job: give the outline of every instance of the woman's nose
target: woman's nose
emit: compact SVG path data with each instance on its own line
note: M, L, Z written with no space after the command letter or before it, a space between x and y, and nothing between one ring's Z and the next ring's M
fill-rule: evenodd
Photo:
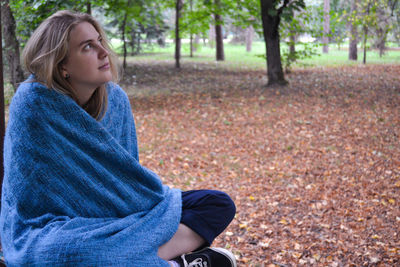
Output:
M108 56L109 52L101 45L99 47L99 58L104 58Z

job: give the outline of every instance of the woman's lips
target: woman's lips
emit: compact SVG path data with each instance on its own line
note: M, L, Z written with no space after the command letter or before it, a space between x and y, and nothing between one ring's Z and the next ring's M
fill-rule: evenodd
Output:
M109 63L106 63L104 64L98 68L101 70L108 70L110 67Z

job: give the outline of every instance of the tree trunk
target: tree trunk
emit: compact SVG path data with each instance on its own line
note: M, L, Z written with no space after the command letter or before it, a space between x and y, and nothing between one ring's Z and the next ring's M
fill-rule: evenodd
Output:
M9 0L5 0L1 2L2 6L1 13L2 19L2 23L4 35L4 51L9 65L10 77L10 81L14 88L14 91L17 90L18 84L24 80L24 74L20 62L20 58L19 43L16 37L16 31L15 33L16 25L15 20L9 5Z
M2 44L2 11L4 7L2 7L2 3L0 1L0 151L3 151L4 146L5 124L5 118L4 97L4 88L3 71ZM3 157L3 153L0 153L0 184L2 184L3 180L4 172ZM0 188L0 195L1 193L1 186ZM0 203L0 207L1 209L1 205Z
M351 33L349 47L349 60L354 60L356 61L358 57L357 54L358 35L357 26L357 25L354 18L351 23ZM355 17L357 14L357 0L352 0L351 7L351 13L353 17Z
M141 32L140 32L138 33L137 34L137 41L136 50L136 54L139 54L141 50L141 39L142 41L141 36Z
M367 46L368 30L368 25L366 24L365 23L363 27L364 37L364 45L363 60L363 64L366 64L366 56ZM371 2L368 1L366 12L367 17L370 13L370 8Z
M230 42L232 44L246 44L246 39L247 27L245 30L243 29L239 26L233 26L231 30L233 36Z
M294 31L292 30L290 34L290 38L289 53L293 55L293 53L294 55L296 51L295 47L296 41L296 35Z
M194 38L194 41L193 52L196 52L200 42L200 35L198 34L196 34Z
M219 61L224 61L224 47L223 42L222 23L223 23L221 15L219 13L221 6L220 0L215 0L215 6L216 4L218 14L215 14L215 23L216 43L216 60Z
M223 40L222 25L219 23L222 23L221 15L215 14L215 19L216 23L215 27L216 39L216 60L219 61L224 61L224 51Z
M179 26L179 21L181 16L180 12L182 8L183 4L183 0L176 0L176 8L175 27L175 68L180 68L181 47L180 31Z
M379 52L379 56L382 57L384 55L386 48L386 44L385 46L386 41L386 37L387 33L386 31L384 34L383 32L383 36L380 39L378 43Z
M387 35L389 31L388 20L386 14L386 10L378 9L376 12L379 21L378 22L376 28L376 39L377 39L375 44L376 46L379 50L379 56L381 57L384 55L386 47L385 45L386 43Z
M215 29L214 25L210 24L209 35L209 39L208 37L209 43L210 48L214 48L215 38Z
M193 45L193 34L191 28L190 31L190 57L193 57L194 48ZM193 12L193 0L190 0L189 5L190 3L190 12Z
M368 27L365 25L364 24L363 31L364 29L364 34L363 49L363 64L366 64L366 57L367 43L368 31Z
M293 21L296 16L297 15L295 10L292 10L291 14L292 20L291 24L288 30L289 30L289 52L290 56L293 56L296 52L295 46L297 37L297 32L296 27ZM287 68L286 72L290 71Z
M288 84L284 77L281 60L280 47L280 42L279 29L280 17L278 14L273 16L271 14L272 12L268 13L268 10L275 10L273 0L260 0L261 4L261 13L262 19L263 31L266 47L267 64L268 86L273 85L283 85Z
M87 11L85 12L90 15L91 15L91 4L90 0L88 2L87 0L86 7Z
M121 28L123 44L123 70L125 71L127 64L126 58L127 56L127 47L125 35L126 28L127 14L126 12L122 23L122 24Z
M193 50L194 52L193 43L193 35L194 34L190 33L190 57L193 57Z
M136 41L136 34L135 30L131 30L130 37L131 35L131 43L130 41L131 49L131 56L134 56L135 55Z
M254 36L254 29L252 25L250 25L250 26L246 28L246 50L247 52L251 52L252 48L252 44Z
M324 33L323 38L323 53L328 53L329 51L329 42L330 24L330 0L324 0L324 25L323 29Z

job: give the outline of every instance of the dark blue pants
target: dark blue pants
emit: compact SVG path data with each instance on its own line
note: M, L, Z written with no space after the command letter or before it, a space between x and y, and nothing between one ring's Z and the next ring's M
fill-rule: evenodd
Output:
M205 246L209 246L217 236L225 230L234 217L236 210L235 204L229 196L224 192L212 190L193 190L182 192L182 214L181 223L187 226L206 240Z

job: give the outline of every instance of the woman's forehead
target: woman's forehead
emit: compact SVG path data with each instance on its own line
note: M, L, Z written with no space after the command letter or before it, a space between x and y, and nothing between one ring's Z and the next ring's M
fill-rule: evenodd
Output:
M84 43L91 40L96 40L98 39L100 35L92 24L88 22L81 22L72 29L70 33L70 45L75 46L79 46Z

